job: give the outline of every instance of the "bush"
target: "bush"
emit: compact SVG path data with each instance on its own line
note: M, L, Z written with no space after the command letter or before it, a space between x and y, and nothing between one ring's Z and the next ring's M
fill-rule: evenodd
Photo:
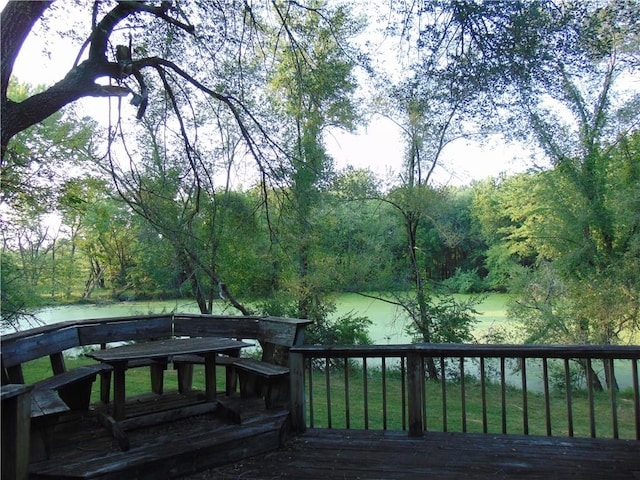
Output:
M373 343L368 332L369 328L372 323L368 317L358 317L351 312L343 316L335 319L325 319L324 321L310 325L306 331L306 343L311 344L334 345L367 345Z
M369 328L373 322L366 316L357 316L352 312L334 319L329 316L336 311L335 304L330 301L315 302L313 323L306 328L305 335L305 343L310 344L335 345L363 345L372 343L369 333ZM272 298L259 305L260 314L298 318L297 307L294 302L283 302L276 298Z
M479 293L487 290L488 286L486 281L481 278L476 269L468 271L457 268L454 276L443 281L444 285L454 292L467 294L472 293Z

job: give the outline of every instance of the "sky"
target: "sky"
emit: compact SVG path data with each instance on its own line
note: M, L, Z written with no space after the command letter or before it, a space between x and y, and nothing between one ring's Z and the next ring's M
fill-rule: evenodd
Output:
M382 181L397 177L403 165L404 148L398 127L391 121L382 117L374 117L368 125L353 133L333 129L325 139L328 152L334 159L336 168L340 169L350 166L357 168L370 168ZM502 173L514 173L526 170L530 164L529 155L523 148L516 145L507 145L500 137L496 136L481 143L461 140L446 147L440 164L434 173L434 182L438 185L467 185L473 180L496 176ZM30 34L14 66L14 76L24 82L50 85L63 78L73 64L77 51L77 47L72 47L61 38L51 45L47 45L48 55L43 54L43 43L41 39ZM91 99L80 102L88 112L104 125L108 118L108 101L104 99ZM0 0L1 9L7 0Z
M499 136L487 139L483 142L460 140L446 147L444 151L441 164L434 173L434 181L441 185L468 185L471 181L497 176L503 173L511 174L524 171L530 166L529 153L519 146L506 144ZM333 132L326 139L327 147L339 169L349 165L359 168L369 168L379 177L385 179L389 172L398 174L403 164L404 148L398 127L390 120L383 118L377 118L354 134L342 131Z

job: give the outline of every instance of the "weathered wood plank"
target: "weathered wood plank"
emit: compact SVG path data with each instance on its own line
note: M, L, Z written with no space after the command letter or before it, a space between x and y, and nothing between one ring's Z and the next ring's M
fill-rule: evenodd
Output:
M58 445L53 457L48 461L31 465L31 479L54 478L121 479L125 478L148 479L158 479L177 478L210 467L241 460L247 456L275 450L281 443L287 414L280 412L268 417L256 418L241 427L234 425L226 425L208 419L200 422L175 422L168 426L149 430L157 433L153 435L146 433L144 427L127 433L132 447L126 452L106 448L97 451L97 443L90 449L74 449L73 445ZM82 441L80 436L74 441ZM175 429L182 424L182 429Z
M241 463L199 474L189 478L207 479L226 478L265 479L265 472L277 472L272 478L303 478L307 480L322 480L337 478L350 480L365 479L412 480L418 478L483 480L488 478L545 480L571 478L588 480L595 478L606 480L636 480L635 472L640 471L640 442L615 440L567 439L528 436L451 433L431 433L421 438L408 438L405 433L355 430L309 429L305 434L294 438L283 450L245 460Z
M267 378L282 376L285 376L289 374L289 368L249 358L239 358L231 363L240 371L251 373Z
M290 401L291 423L291 427L294 432L303 432L306 428L306 405L305 396L304 373L304 357L300 354L292 354L290 357L290 388L291 396Z
M263 342L271 343L279 346L290 347L294 345L301 345L303 338L305 327L312 321L306 320L287 319L276 317L262 317L259 323L259 339Z
M1 392L1 425L2 433L1 442L2 446L1 465L2 479L13 480L26 480L28 476L30 432L31 387L23 385L3 385Z
M71 348L79 346L77 330L73 327L69 327L29 336L22 336L9 341L3 335L2 340L2 362L3 368L7 368L15 366L24 362L62 352Z
M42 380L33 384L35 390L39 391L56 390L63 401L73 410L86 410L89 406L92 383L95 381L97 374L111 370L110 365L96 364L90 365L82 366Z
M425 372L422 357L415 352L408 354L407 361L408 408L409 428L409 435L413 437L418 437L423 435L424 429L423 408L424 403L424 386Z
M124 430L140 428L179 420L191 417L215 412L219 406L217 402L207 402L180 407L158 412L143 415L130 418L117 422L120 427Z
M229 316L193 315L175 315L174 322L174 335L179 336L215 336L246 339L256 339L258 335L258 319L245 317Z
M96 345L122 341L159 339L171 337L173 332L172 327L172 316L166 316L122 319L91 323L87 324L83 323L77 326L80 345Z
M32 392L31 405L31 417L34 418L59 414L61 413L68 412L70 409L64 401L52 390L35 390Z

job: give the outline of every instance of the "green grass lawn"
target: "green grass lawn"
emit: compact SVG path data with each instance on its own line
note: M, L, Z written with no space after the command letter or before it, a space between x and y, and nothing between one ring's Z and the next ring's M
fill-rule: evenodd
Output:
M326 374L314 370L313 381L313 399L307 398L307 421L309 425L313 413L313 427L328 427L330 411L332 428L347 428L346 414L349 413L349 428L360 429L365 428L365 417L370 429L383 429L384 412L382 376L378 369L369 369L366 382L366 396L361 369L351 369L349 374L348 404L345 392L345 381L344 370L338 369L330 374L330 410L327 405ZM402 393L399 373L392 371L386 375L386 404L387 430L402 430ZM466 427L467 432L483 432L481 387L478 382L467 378L465 399ZM427 431L444 431L442 391L440 382L427 381L426 385L427 411ZM634 439L636 435L633 396L631 390L617 393L617 412L620 438ZM462 402L460 385L455 382L446 382L446 431L462 431ZM590 437L589 404L586 392L580 390L572 392L573 426L575 436ZM487 429L489 433L502 433L501 390L498 384L487 382L486 393ZM509 387L506 392L507 418L507 433L523 434L523 395L520 389ZM594 402L597 437L612 437L611 402L609 392L595 392ZM546 435L544 396L540 393L529 392L527 396L529 435ZM566 436L568 431L566 399L563 392L553 392L550 401L552 435ZM127 395L132 396L151 392L149 368L135 368L127 371ZM24 364L25 383L31 383L53 375L48 358L42 358ZM177 390L177 374L170 365L165 373L164 384L165 391ZM194 370L193 388L204 389L204 367L195 365ZM66 358L68 369L96 362L81 355L76 358ZM223 367L219 367L217 378L218 390L224 390L225 377ZM92 400L99 401L99 381L93 387ZM368 403L365 416L365 398Z
M127 396L132 396L149 393L151 392L151 385L149 368L133 368L126 371L126 382ZM23 364L23 370L26 383L32 383L41 379L47 378L53 375L52 369L48 357L44 357ZM164 376L164 387L165 391L177 391L178 387L177 377L177 373L170 364ZM194 365L193 388L204 390L204 367L201 365ZM68 369L84 365L95 364L94 360L81 355L76 358L66 358L66 364ZM224 390L225 386L225 379L223 367L218 367L217 384L219 390ZM95 381L92 392L92 401L95 402L99 401L99 381Z

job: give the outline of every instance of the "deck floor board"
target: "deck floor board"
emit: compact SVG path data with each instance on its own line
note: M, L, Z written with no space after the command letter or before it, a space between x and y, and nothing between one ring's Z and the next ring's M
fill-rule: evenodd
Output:
M422 478L447 479L571 479L640 480L640 442L620 440L490 435L454 433L427 433L423 438L409 439L404 432L392 432L313 429L287 442L285 449L252 458L242 462L186 477L182 480L217 479L221 480L299 478L308 480L349 479L380 479L403 480Z

